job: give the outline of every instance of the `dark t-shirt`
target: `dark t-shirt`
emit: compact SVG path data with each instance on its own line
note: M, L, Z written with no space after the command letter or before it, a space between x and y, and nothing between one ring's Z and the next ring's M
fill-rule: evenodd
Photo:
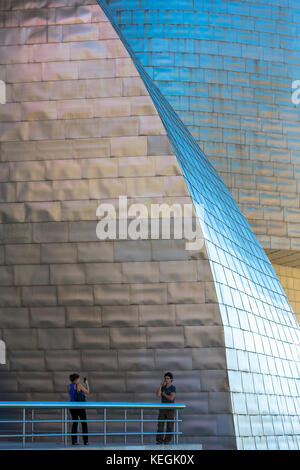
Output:
M171 394L173 391L176 395L176 387L173 385L169 386L171 387L165 387L167 386L163 385L161 390L167 395L171 395ZM175 402L175 398L174 396L174 400L169 400L166 398L162 396L161 397L161 402L164 403L173 403Z

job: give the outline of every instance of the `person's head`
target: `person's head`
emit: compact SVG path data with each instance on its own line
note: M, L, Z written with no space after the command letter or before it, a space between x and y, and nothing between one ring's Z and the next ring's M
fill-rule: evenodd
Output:
M173 374L171 372L167 372L166 374L165 372L164 378L167 385L171 383L173 380Z
M72 374L69 376L70 382L74 383L78 383L80 378L80 377L77 373L73 373L75 374Z

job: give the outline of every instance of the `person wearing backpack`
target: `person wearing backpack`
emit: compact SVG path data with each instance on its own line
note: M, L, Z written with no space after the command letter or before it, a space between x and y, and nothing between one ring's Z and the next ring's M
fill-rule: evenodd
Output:
M89 386L88 382L86 378L84 378L84 386L79 382L80 376L76 373L69 375L70 383L68 387L68 391L70 398L70 402L86 402L86 397L89 393ZM88 430L86 413L86 409L80 409L74 408L70 410L71 416L73 421L71 430L72 438L72 445L77 445L77 434L79 418L81 420L81 424L83 436L84 445L88 445Z

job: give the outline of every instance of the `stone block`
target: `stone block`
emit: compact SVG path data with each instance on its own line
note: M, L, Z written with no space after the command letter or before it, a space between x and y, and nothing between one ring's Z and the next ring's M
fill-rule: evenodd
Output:
M135 372L128 372L126 375L126 391L135 393L137 392L142 393L151 391L154 394L162 380L161 373L160 371L145 371L138 374Z
M137 371L154 370L154 351L146 349L140 349L137 351L133 349L122 349L118 351L118 364L120 370L133 371Z
M195 414L193 415L188 415L184 421L181 429L183 433L189 433L189 435L196 436L200 438L202 443L202 436L208 436L213 437L217 436L217 426L216 415L211 415L205 414L201 415Z
M198 303L200 304L205 302L205 296L204 287L203 283L199 282L174 282L168 284L168 302L171 303L188 303L186 304Z
M115 372L91 372L89 375L91 389L96 390L104 390L107 392L125 392L126 390L125 373L120 373L116 374Z
M189 258L189 252L185 248L185 240L175 240L170 239L170 240L151 240L152 252L152 259L159 261L186 260L190 259Z
M23 203L7 203L3 204L0 204L0 217L1 223L3 223L24 222L25 218L25 208Z
M29 328L29 314L27 308L19 307L13 308L15 307L2 307L0 310L0 323L2 328Z
M41 263L75 263L77 260L77 252L75 243L52 243L46 244L47 243L39 245L32 245L41 250Z
M113 158L106 158L96 159L88 158L80 162L81 166L82 176L85 178L99 178L118 177L118 163L117 159Z
M132 157L118 157L119 175L121 177L133 177L154 176L155 174L155 166L152 157L144 156L135 157L131 156Z
M147 116L156 115L157 111L154 105L150 96L133 96L131 99L131 114L134 115Z
M33 202L29 203L29 202L25 203L25 220L32 222L48 222L57 221L61 220L61 207L59 202L50 202Z
M42 78L45 82L49 81L68 80L75 80L80 77L78 77L78 68L76 62L57 62L48 62L43 63L42 74ZM49 26L48 29L48 36L54 31L53 27ZM39 70L35 71L38 75ZM30 64L33 65L41 65L39 64ZM59 32L58 28L56 31Z
M14 285L20 285L24 286L29 285L45 285L49 283L49 267L46 265L19 265L14 267Z
M65 312L63 307L34 307L30 309L30 323L31 327L38 328L61 328L65 327Z
M148 96L148 92L145 86L141 77L125 77L121 80L123 80L123 96Z
M229 391L229 388L227 372L226 370L200 370L201 391L218 392L224 392Z
M94 117L113 117L130 116L130 99L126 97L110 97L112 98L106 97L108 98L96 99L93 102L93 109Z
M86 82L88 86L85 91L87 98L99 98L122 97L122 78L98 78L96 79L90 79ZM137 135L137 132L133 133Z
M155 355L155 368L166 372L170 369L171 370L192 370L192 349L184 349L154 349Z
M11 370L20 372L25 371L40 371L45 369L45 360L43 351L23 350L11 350L9 356L10 368Z
M142 198L149 197L163 197L166 193L165 182L164 177L148 177L140 177L126 178L126 194L130 197Z
M224 347L224 337L223 328L220 326L184 326L185 336L185 346L188 347L203 348Z
M47 179L52 180L80 179L82 177L80 164L76 161L68 159L66 160L50 160L45 163L46 167L46 173Z
M3 182L1 185L0 189L1 201L4 203L13 202L17 200L17 187L18 183L11 182L5 183L7 182ZM0 125L0 133L1 131L1 123Z
M148 136L155 135L166 135L166 131L162 123L160 116L156 115L147 115L145 116L140 116L139 121L139 134Z
M80 351L73 350L69 350L63 349L65 350L50 350L46 351L45 356L46 366L46 370L52 371L56 371L60 370L64 371L71 370L69 371L81 369L81 356ZM66 379L67 382L67 376Z
M21 83L30 82L40 82L42 79L42 63L28 63L24 64L11 64L6 67L7 73L7 79L6 77L8 83L12 83L23 82Z
M40 372L34 371L29 374L26 372L22 372L18 374L18 391L23 392L53 392L53 384L52 379L49 373L45 372Z
M119 195L126 194L126 190L125 181L121 179L115 178L102 178L100 179L91 179L88 181L89 185L89 194L90 198L95 199L103 199L119 197Z
M159 283L159 264L155 262L144 262L126 262L122 264L122 273L123 282L128 283L148 283L152 282Z
M205 282L205 302L208 303L218 303L218 301L215 286L214 282Z
M79 221L75 222L70 222L69 225L69 241L80 242L98 241L97 240L96 231L96 222L94 221Z
M94 285L95 305L128 305L130 302L130 290L128 284L105 284L101 285Z
M97 328L77 328L74 330L75 334L75 347L81 349L109 349L110 340L109 335L109 328Z
M116 241L112 244L114 244L114 253L115 261L151 261L151 245L149 241L145 240L139 240L135 241L129 240L123 240L121 241Z
M47 350L52 348L53 350L60 349L62 350L67 349L72 349L74 345L74 338L73 329L65 328L46 328L37 330L38 338L38 348Z
M75 306L84 305L93 305L94 301L93 290L92 286L82 285L66 285L57 287L58 299L58 303L61 305Z
M43 181L37 181L35 182L18 182L16 187L17 191L17 201L52 201L52 186L51 182Z
M74 139L72 143L72 147L74 156L81 158L95 158L110 157L110 139L101 137L95 137L97 138L92 138Z
M56 289L54 286L33 286L29 287L22 287L22 301L24 306L28 306L32 307L39 306L53 306L57 304L57 300Z
M53 181L53 194L55 195L55 199L62 200L62 201L69 200L74 200L87 199L89 198L89 194L88 181L83 179L79 180L61 180Z
M192 350L193 365L193 369L210 370L219 369L226 370L227 366L226 363L226 359L225 348L215 347L208 347L206 348L196 348Z
M41 180L45 179L45 167L43 162L10 162L10 181L28 181Z
M113 243L104 241L98 241L97 242L77 243L78 262L96 262L98 261L103 262L112 262L114 258L113 253Z
M68 284L85 284L85 270L83 264L55 264L50 266L50 274L51 284L61 284L59 285Z
M6 400L18 391L17 374L11 371L8 372L1 370L0 374L1 386L1 400Z
M196 261L197 267L197 272L198 280L201 281L213 281L213 278L209 262L208 260L198 260Z
M118 76L115 72L116 64L116 60L112 59L95 59L93 60L87 60L77 61L78 71L78 78L81 79L107 78L109 77L114 79L116 75Z
M148 155L155 155L159 156L168 155L173 155L174 153L173 149L168 137L165 135L160 136L154 135L152 136L147 136L147 145Z
M16 328L12 329L3 329L3 339L6 343L7 349L12 350L35 350L37 347L37 335L36 330L33 329Z
M63 42L67 42L72 41L77 42L81 41L96 40L99 38L99 33L98 28L96 24L74 24L70 25L64 25L62 29L63 33Z
M231 402L230 393L226 392L209 392L208 397L208 413L231 413L232 411L232 407Z
M31 224L21 223L14 224L8 223L10 224L2 224L0 227L0 242L5 243L13 244L20 243L20 244L32 242L32 228Z
M102 324L101 315L101 311L100 307L87 307L81 306L79 307L67 307L66 314L66 327L76 327L78 328L83 327L94 327L99 328Z
M218 304L208 304L205 303L201 304L182 304L176 305L176 323L179 325L217 325L221 325L221 319Z
M111 149L111 156L118 157L126 157L143 156L147 155L147 138L143 136L119 136L117 137L113 137L110 139Z
M122 328L110 328L111 348L124 349L142 349L146 347L146 335L145 328L130 328L124 327Z
M167 284L156 284L158 283L147 284L131 284L131 304L149 304L151 305L156 304L161 305L167 303Z
M89 371L99 371L97 370L106 371L114 371L118 370L118 362L117 351L112 350L98 349L89 349L85 350L82 350L81 354L82 356L82 366L84 370Z
M0 284L1 286L5 286L12 285L13 283L13 267L9 266L0 266Z
M167 261L159 263L160 269L160 282L167 282L188 281L196 281L197 279L196 265L196 261L191 260L185 261Z
M102 316L103 326L112 327L121 327L138 326L138 306L131 306L125 305L123 306L104 306L102 309Z
M171 305L139 305L139 324L142 326L152 326L156 327L161 326L170 326L175 325L175 306Z
M122 263L88 263L85 265L86 275L86 281L88 284L111 283L122 283Z
M168 327L147 327L147 344L149 348L184 348L184 334L183 327L178 327L170 326Z
M11 307L20 306L21 304L21 292L19 287L15 287L3 286L4 287L0 287L0 307Z
M51 222L47 223L35 223L33 226L33 238L36 243L53 242L64 242L68 241L68 224L65 222Z

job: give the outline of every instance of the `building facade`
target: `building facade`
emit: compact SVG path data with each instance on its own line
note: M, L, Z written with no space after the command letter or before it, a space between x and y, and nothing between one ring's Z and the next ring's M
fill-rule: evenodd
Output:
M206 154L207 145L217 149L213 137L199 146L184 119L167 92L147 67L148 50L139 51L123 24L119 28L114 11L119 2L87 1L40 0L1 2L0 79L6 83L6 104L1 105L1 240L0 337L7 346L7 364L0 366L1 399L55 400L64 399L68 374L75 370L88 375L92 391L91 399L102 401L153 401L158 383L166 369L174 371L179 400L187 404L183 422L184 441L203 444L208 449L299 448L299 326L272 265L245 217ZM187 251L184 239L97 240L97 206L105 201L118 209L119 195L127 196L129 203L142 203L148 208L153 204L193 204L204 236L204 243L199 250ZM145 10L129 1L121 18L134 18ZM217 156L224 162L233 160L227 155ZM204 206L204 213L197 211L197 204ZM199 101L191 96L188 103ZM213 116L203 111L209 121Z

